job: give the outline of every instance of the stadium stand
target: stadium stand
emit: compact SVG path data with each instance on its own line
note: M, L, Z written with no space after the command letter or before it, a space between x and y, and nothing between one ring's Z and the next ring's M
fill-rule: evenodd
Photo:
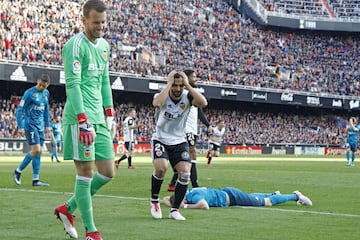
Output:
M245 110L239 111L229 110L210 109L206 111L207 116L212 122L216 122L220 118L225 119L227 132L225 142L229 144L263 145L276 143L283 144L309 144L329 146L342 146L346 138L346 133L344 129L348 118L344 115L326 114L322 116L310 116L298 114L284 113L253 112ZM120 104L116 106L116 112L118 127L117 138L121 137L121 123L125 118L129 107L136 107L138 114L137 120L146 126L144 129L138 129L136 134L138 142L148 142L155 128L154 113L154 108L150 105L138 105ZM16 99L0 99L0 138L19 138L15 114L16 106ZM208 140L207 129L204 125L200 125L199 143L206 144ZM62 113L63 103L52 103L50 112L53 117Z

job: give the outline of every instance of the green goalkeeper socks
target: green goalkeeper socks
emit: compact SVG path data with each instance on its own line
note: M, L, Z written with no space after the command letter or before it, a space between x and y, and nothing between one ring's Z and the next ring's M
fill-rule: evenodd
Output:
M102 175L97 172L96 172L91 182L91 191L90 193L92 197L102 186L103 186L111 180L111 179ZM77 208L77 204L76 202L75 195L73 195L66 203L69 213L73 214Z

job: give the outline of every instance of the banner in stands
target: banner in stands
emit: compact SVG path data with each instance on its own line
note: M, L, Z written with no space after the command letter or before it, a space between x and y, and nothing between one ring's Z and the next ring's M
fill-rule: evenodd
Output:
M220 152L223 154L235 155L259 155L263 154L282 155L345 155L347 149L343 148L331 147L307 146L287 146L283 145L273 146L253 146L231 145L222 145ZM29 152L30 148L26 141L22 139L0 139L0 154L24 154ZM139 143L135 144L134 153L137 154L148 154L150 159L151 147L151 143ZM124 144L120 142L121 143L114 143L115 154L120 155L124 154L126 151ZM50 141L45 141L43 152L46 153L52 153L52 147ZM206 146L200 145L197 148L198 154L203 155L207 152Z
M134 153L137 154L150 154L151 150L151 144L145 143L143 144L135 144L134 149ZM114 143L114 146L115 154L123 154L127 151L124 144L120 143ZM150 160L150 157L149 158Z
M253 155L261 155L262 153L262 147L260 146L249 146L231 145L226 145L225 148L225 153L228 154L236 154Z
M334 96L330 97L323 94L300 92L294 92L286 90L277 90L254 88L243 86L237 86L229 84L213 84L199 83L198 86L200 91L209 99L214 99L258 103L267 103L283 105L304 106L309 107L346 110L356 111L360 111L360 98L355 96ZM40 74L45 73L50 75L52 85L61 85L65 83L63 70L59 67L55 68L34 66L17 63L12 64L4 62L0 62L0 80L9 81L31 82L35 83L37 78ZM131 74L120 74L112 72L110 75L110 79L113 90L152 94L160 91L166 85L166 81L161 77L139 76Z
M4 153L9 154L22 154L26 153L30 151L30 147L27 143L25 139L24 140L14 139L0 139L0 154ZM51 153L52 150L51 143L50 141L45 141L45 143L43 147L43 152L46 153Z

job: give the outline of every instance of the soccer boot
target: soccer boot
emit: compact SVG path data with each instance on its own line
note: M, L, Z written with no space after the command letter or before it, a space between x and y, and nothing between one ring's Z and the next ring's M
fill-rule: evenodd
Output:
M175 190L175 186L171 185L169 185L167 191L172 192L176 191Z
M312 202L309 198L304 195L299 191L295 191L292 193L295 193L298 197L297 204L300 205L312 206Z
M172 210L169 215L169 218L172 219L180 221L182 221L186 220L186 218L182 216L178 210Z
M45 183L40 180L33 180L32 182L32 186L39 186L46 187L50 185L47 183Z
M157 200L157 202L153 201L150 203L151 209L151 214L154 219L160 219L162 218L162 214L160 204Z
M85 236L85 240L103 240L103 239L98 231L94 232L87 232Z
M78 234L75 228L74 224L74 220L75 216L69 213L67 208L66 204L65 204L57 206L54 211L54 215L63 223L65 232L72 238L76 239L78 238Z
M21 173L15 170L14 169L13 178L14 180L17 185L21 185Z

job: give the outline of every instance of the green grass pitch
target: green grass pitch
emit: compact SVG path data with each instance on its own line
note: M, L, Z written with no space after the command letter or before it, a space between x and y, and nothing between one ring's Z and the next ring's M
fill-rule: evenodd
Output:
M354 167L345 167L345 156L327 157L261 156L252 157L246 156L223 155L218 158L213 158L213 165L208 169L204 156L198 159L198 170L200 186L215 187L234 186L248 192L272 192L279 189L282 193L289 193L298 189L313 200L313 207L299 206L292 202L267 208L263 207L257 208L230 207L226 208L212 208L208 211L192 209L181 209L182 214L188 219L183 223L167 219L169 208L162 204L163 219L159 220L152 219L149 206L150 188L150 178L153 171L150 156L133 156L133 162L137 169L127 169L126 160L116 172L117 177L94 196L93 201L95 223L105 240L154 240L186 239L197 240L241 239L276 240L283 239L300 240L359 239L360 205L360 162ZM22 185L18 186L13 182L12 172L24 156L6 156L0 155L0 238L8 240L42 239L46 240L69 239L65 234L62 225L53 215L54 207L61 204L72 195L75 176L75 168L72 162L51 163L48 156L43 156L41 174L41 179L51 184L50 187L31 187L32 172L31 165L22 173ZM169 167L161 192L161 198L170 194L165 190L173 172ZM84 230L77 210L76 225L80 239L84 239Z

